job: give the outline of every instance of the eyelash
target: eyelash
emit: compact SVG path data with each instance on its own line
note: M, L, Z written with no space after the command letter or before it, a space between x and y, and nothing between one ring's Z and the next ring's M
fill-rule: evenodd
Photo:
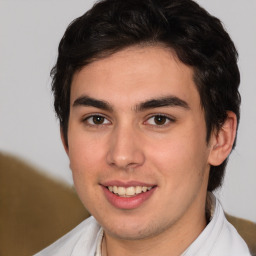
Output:
M155 127L162 128L167 126L171 123L174 123L176 120L174 118L164 114L155 114L150 116L149 116L143 124L147 124L153 127ZM82 119L83 124L84 123L86 123L87 126L95 127L99 127L111 124L111 121L106 117L100 114L92 114ZM153 118L164 118L164 123L162 124L156 124L158 123L152 124L148 123L149 120ZM103 122L98 124L95 123L94 120L95 122L94 118L98 118L103 119ZM94 122L94 123L89 123L90 118L91 119L93 120L90 121ZM104 122L107 121L107 123Z
M87 126L96 127L102 126L104 125L108 125L112 123L104 116L100 114L93 114L91 115L90 115L82 119L82 122L86 123ZM93 120L95 118L101 118L103 119L103 123L97 124L93 123L95 124L89 123L89 119L93 119L92 120L92 122L96 120ZM106 123L108 124L104 123L107 119L108 123Z
M148 118L147 119L145 122L145 123L149 121L149 120L153 118L155 123L155 120L156 122L155 118L164 118L164 123L162 124L156 124L158 123L153 124L149 124L150 126L159 128L163 128L168 126L169 125L171 124L169 123L174 123L176 120L174 118L164 114L155 114L153 115L152 115Z

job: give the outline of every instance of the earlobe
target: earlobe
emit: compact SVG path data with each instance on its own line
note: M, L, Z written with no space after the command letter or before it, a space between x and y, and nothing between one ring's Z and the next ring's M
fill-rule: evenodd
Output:
M227 158L231 151L235 140L236 135L237 123L237 119L235 113L230 111L227 111L227 117L224 123L218 132L212 134L211 143L211 151L209 155L208 161L210 165L217 166L219 165Z
M64 133L62 128L60 128L60 132L62 143L67 154L68 156L69 154L68 146L66 142Z

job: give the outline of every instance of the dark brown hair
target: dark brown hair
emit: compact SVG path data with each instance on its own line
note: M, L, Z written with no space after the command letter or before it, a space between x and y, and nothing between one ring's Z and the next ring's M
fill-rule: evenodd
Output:
M74 73L94 60L106 57L129 46L148 44L161 44L174 50L181 62L193 68L194 72L194 78L205 114L205 119L207 130L207 143L213 130L219 130L227 116L227 111L233 111L236 115L239 123L240 95L238 91L240 76L237 64L237 52L232 41L219 20L211 15L192 0L104 0L94 4L93 8L70 24L60 42L57 62L51 73L53 78L52 87L55 99L54 106L62 128L67 146L68 125L70 106L70 87ZM221 185L227 160L218 166L211 166L209 179L208 190L212 191Z

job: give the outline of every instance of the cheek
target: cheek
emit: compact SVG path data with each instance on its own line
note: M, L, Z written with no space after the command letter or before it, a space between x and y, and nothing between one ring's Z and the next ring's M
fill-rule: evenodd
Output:
M206 168L207 158L207 147L205 139L201 136L196 136L189 133L187 133L182 136L172 136L163 140L158 143L150 143L155 145L148 153L148 159L151 159L152 163L164 176L168 178L168 182L172 182L172 186L178 186L181 184L190 183L192 179L202 179L202 177Z
M160 183L160 185L166 195L171 195L160 200L163 200L163 205L169 205L170 208L174 208L182 211L185 206L194 198L199 195L203 188L204 188L207 181L207 174L206 157L203 152L205 150L201 147L195 147L191 140L189 142L173 141L173 143L168 143L160 150L159 148L155 149L156 155L152 156L154 169L158 171Z
M72 173L74 184L77 192L80 198L84 205L90 212L92 211L91 207L95 201L100 201L100 198L98 198L99 193L96 192L101 188L98 185L101 170L104 170L103 161L102 162L103 155L101 150L99 150L100 146L96 143L91 143L88 139L79 137L80 136L74 137L73 135L69 148L69 152L70 166Z
M77 133L74 134L70 136L69 151L70 166L72 171L79 172L91 172L95 167L101 163L104 156L104 145L102 145L102 141L97 138L86 136L84 133L82 136Z

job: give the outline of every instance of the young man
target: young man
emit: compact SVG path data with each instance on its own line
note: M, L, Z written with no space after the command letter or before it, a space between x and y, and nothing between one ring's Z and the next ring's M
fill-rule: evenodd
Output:
M69 25L60 43L58 60L52 72L56 112L59 118L63 143L69 158L75 186L81 200L92 216L55 243L37 255L85 255L89 256L144 255L181 255L244 256L249 255L248 248L236 231L226 220L220 204L211 192L220 186L228 157L234 145L239 117L240 96L238 91L239 81L239 73L237 65L237 53L233 43L217 18L213 17L191 0L106 0L98 3L89 11Z

